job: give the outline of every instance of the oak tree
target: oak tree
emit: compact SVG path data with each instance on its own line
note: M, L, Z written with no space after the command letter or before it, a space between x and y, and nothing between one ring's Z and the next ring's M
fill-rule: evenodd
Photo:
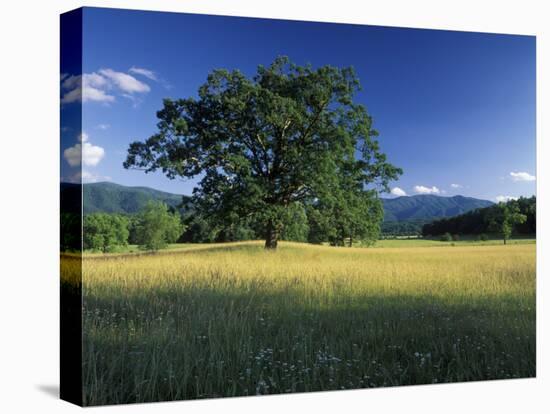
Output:
M158 111L158 132L143 142L133 142L129 147L124 167L142 169L146 172L161 171L171 179L199 177L200 182L193 192L193 200L197 209L224 227L237 220L253 218L262 224L266 248L276 249L288 207L298 202L312 209L327 203L334 208L318 212L329 214L346 214L353 204L335 201L334 196L341 199L359 197L377 200L377 188L388 192L388 182L400 176L401 170L388 162L386 155L381 151L372 119L364 106L353 102L360 85L353 68L299 66L280 56L269 67L259 66L256 75L250 79L237 70L218 69L209 74L206 83L199 88L198 96L174 100L165 98L162 110ZM380 216L352 215L361 220L380 221Z

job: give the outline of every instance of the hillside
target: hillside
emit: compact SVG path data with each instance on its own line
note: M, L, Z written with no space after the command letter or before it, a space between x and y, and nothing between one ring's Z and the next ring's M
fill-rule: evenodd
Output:
M189 197L165 192L146 187L128 187L117 184L105 182L84 184L83 189L83 199L84 213L102 212L113 213L135 213L139 211L144 207L148 200L155 200L164 202L168 205L176 208L180 206L183 200L187 201Z
M457 195L458 196L446 197L431 195L417 195L413 196L404 196L391 199L383 199L384 211L384 222L425 222L441 218L450 217L465 213L474 209L488 207L494 204L490 201Z
M127 213L131 214L140 211L149 200L155 200L162 201L171 206L176 208L181 205L182 201L188 201L190 197L165 192L146 187L129 187L113 183L106 182L83 184L83 201L84 213L104 212L109 213ZM66 183L61 183L61 191L65 198L74 198L79 191L79 186Z
M382 199L385 214L384 223L409 223L422 224L437 219L459 215L475 209L494 205L490 201L461 196L445 197L431 195L401 196L393 199ZM170 206L177 207L184 201L189 201L190 197L165 192L146 187L130 187L108 182L84 184L83 197L84 213L102 212L113 213L137 213L145 204L150 199L163 201ZM61 190L66 199L78 198L79 186L74 184L62 183Z

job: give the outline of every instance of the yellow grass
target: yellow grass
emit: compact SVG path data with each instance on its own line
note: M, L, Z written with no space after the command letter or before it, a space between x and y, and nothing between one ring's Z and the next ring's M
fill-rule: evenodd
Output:
M277 252L263 251L260 241L200 246L154 254L87 256L83 259L85 403L94 404L258 394L533 376L535 372L535 245L380 248L338 248L283 242Z

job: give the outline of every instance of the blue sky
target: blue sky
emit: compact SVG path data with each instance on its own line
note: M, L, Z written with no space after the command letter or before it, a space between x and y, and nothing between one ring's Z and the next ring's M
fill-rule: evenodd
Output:
M237 69L252 76L258 64L269 65L277 55L286 55L298 64L354 66L364 88L355 99L366 106L380 134L380 142L390 161L404 170L403 176L391 185L394 195L435 194L447 196L458 194L493 200L536 194L535 74L535 37L319 23L87 8L84 12L83 45L83 79L82 136L62 124L62 176L70 181L81 165L76 155L82 149L82 177L85 182L110 181L126 185L151 187L180 194L190 194L197 180L170 180L162 175L122 169L129 142L146 139L156 131L156 111L162 107L162 99L194 96L213 68ZM62 74L62 111L70 111L75 102L76 74Z

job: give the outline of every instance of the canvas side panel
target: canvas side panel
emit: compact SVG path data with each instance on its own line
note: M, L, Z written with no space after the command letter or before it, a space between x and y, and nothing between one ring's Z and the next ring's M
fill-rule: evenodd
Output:
M60 276L60 395L62 399L81 406L82 402L82 195L82 176L81 171L82 149L79 141L82 130L82 8L61 15L60 63L61 73L60 102L60 163Z

